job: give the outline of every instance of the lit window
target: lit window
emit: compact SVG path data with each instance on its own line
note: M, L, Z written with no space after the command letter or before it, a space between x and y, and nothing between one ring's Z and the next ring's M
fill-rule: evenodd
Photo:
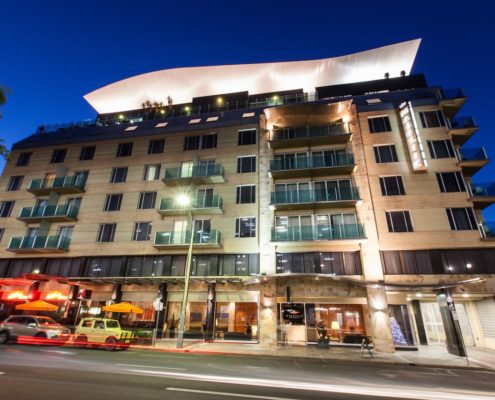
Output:
M157 124L156 123L155 128L159 128L166 127L168 124L168 122L162 122Z
M196 124L200 122L202 120L200 119L191 119L189 122L189 124Z
M125 131L132 131L136 130L138 126L130 126L126 128Z
M253 112L246 112L248 113L243 113L242 118L254 117L255 115L255 113Z
M209 122L217 121L219 118L218 116L213 116L215 117L208 117L206 121Z

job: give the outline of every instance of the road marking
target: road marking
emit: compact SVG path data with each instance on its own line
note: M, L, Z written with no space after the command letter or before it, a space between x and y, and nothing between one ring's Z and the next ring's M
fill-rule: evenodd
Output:
M183 359L185 358L181 356L177 356L159 355L152 355L144 354L141 356L146 357L151 357L166 358ZM187 356L188 361L189 360L194 359L199 359L196 357L191 357Z
M59 350L41 350L42 352L53 353L61 354L66 355L74 355L77 353L67 351Z
M165 390L172 391L186 392L191 393L206 394L218 396L227 396L234 397L249 398L269 400L293 400L286 397L281 398L281 397L262 396L256 395L249 395L236 393L222 392L210 391L200 390L188 389L176 388L170 387Z
M385 398L386 397L397 398L397 391L400 390L402 399L426 400L464 400L468 398L471 400L493 400L493 392L486 392L470 390L459 390L442 388L434 389L418 389L414 387L389 386L357 385L351 385L309 382L292 381L261 379L212 375L206 375L190 373L169 372L148 370L133 369L128 371L135 373L167 377L171 379L221 383L248 386L267 387L321 392L334 393L341 393L368 396L373 395Z
M245 368L256 369L260 369L269 370L272 369L268 367L252 366L246 366Z
M140 365L138 364L130 364L118 363L114 365L121 366L139 367L148 368L166 369L173 370L186 371L186 369L184 368L167 367L159 366Z

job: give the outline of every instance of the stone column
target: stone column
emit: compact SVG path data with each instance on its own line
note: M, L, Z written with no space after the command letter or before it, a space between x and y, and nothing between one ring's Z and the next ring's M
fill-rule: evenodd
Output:
M259 334L259 338L261 346L266 347L277 347L277 313L276 290L276 283L274 279L260 285L260 307Z
M377 352L390 353L394 353L395 349L392 336L388 308L388 304L384 287L376 285L377 286L368 287L367 292L368 310L371 321L371 328L372 330L371 334L374 347Z
M216 293L215 288L216 290L216 283L208 283L208 292L207 299L205 331L204 333L205 337L205 341L213 341L213 335L215 319L215 313Z

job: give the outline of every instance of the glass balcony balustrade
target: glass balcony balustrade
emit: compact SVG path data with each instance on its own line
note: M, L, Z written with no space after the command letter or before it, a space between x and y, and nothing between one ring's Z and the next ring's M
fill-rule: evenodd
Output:
M163 181L167 184L175 185L193 183L199 184L208 183L221 183L225 181L224 176L224 167L220 164L211 164L203 165L200 164L196 165L184 166L176 168L166 168Z
M306 226L279 226L272 229L272 241L302 241L325 240L363 239L366 238L363 224L337 224L339 225L325 226L321 225L317 226L310 225Z
M181 204L174 198L164 198L160 200L159 213L166 215L181 215L186 214L189 209L193 214L198 213L208 214L215 213L223 213L223 199L218 195L214 195L212 196L198 196L192 199L191 203L189 205L185 206Z
M292 190L276 191L271 193L271 203L275 205L282 204L297 204L304 203L327 202L356 201L360 200L358 189L355 187L350 187L348 188L341 188L337 190L328 190L324 191L312 190Z
M68 251L71 239L64 235L56 235L52 236L34 236L12 237L9 243L8 248L9 251L28 252L38 252L61 251Z
M191 230L185 231L176 231L156 232L154 243L153 245L157 247L180 247L189 246L191 239ZM221 233L217 230L211 230L208 232L203 231L194 233L193 244L202 247L220 247L221 243Z
M75 176L56 177L58 178L48 179L44 178L38 179L33 179L30 183L28 190L34 194L38 194L42 195L47 194L52 190L59 193L64 194L75 193L79 193L84 191L86 181L86 177L82 175L73 175Z
M277 128L273 130L270 140L270 147L275 149L280 148L286 148L304 146L312 146L328 144L346 143L350 137L350 132L347 124L329 124L325 125L317 125L297 127L293 127Z
M464 174L468 176L472 176L488 163L489 160L486 151L482 146L478 148L461 148L457 150L458 154L458 164L462 169Z
M350 173L353 171L355 164L353 153L333 152L329 155L294 155L294 157L289 157L274 159L270 161L270 172L273 178L279 178L291 176L297 177L302 176L320 175L320 173L327 174L334 172L337 174Z
M48 205L41 207L23 207L20 212L18 219L23 220L30 221L47 219L48 220L57 220L61 221L70 220L75 220L79 211L78 207L71 205Z

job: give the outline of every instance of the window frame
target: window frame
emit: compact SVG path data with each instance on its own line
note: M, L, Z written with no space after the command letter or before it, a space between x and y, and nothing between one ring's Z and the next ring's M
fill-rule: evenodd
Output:
M15 201L11 200L2 200L4 201L0 201L0 218L6 218L10 217L13 209L15 205ZM7 205L8 203L9 207L7 208L6 204ZM6 211L7 209L7 213Z
M135 221L134 224L133 230L132 237L131 241L136 242L148 241L151 240L152 226L152 221ZM146 225L148 226L148 230L146 234L147 239L139 239L139 235L141 234L141 230L137 229L142 225Z
M96 146L83 146L81 149L80 155L79 157L79 161L89 161L94 159L95 152L96 150ZM89 151L89 155L88 153Z
M114 242L116 229L117 224L115 223L103 223L99 225L97 236L96 243L110 243ZM111 227L111 229L109 233L108 231L109 236L109 240L102 240L104 236L106 227Z
M437 159L456 158L456 151L451 139L442 139L438 140L427 140L427 146L429 150L431 160L432 159ZM437 151L435 148L435 143L443 143L448 154L449 155L445 157L443 156L441 157L437 155Z
M119 183L125 183L127 178L128 168L129 167L114 167L113 169L112 167L112 172L110 180L110 183L114 184ZM117 181L116 180L117 174L119 170L123 170L123 180Z
M148 154L161 154L164 152L165 140L166 139L151 139L149 142L148 150ZM154 146L158 145L158 152L157 150Z
M138 203L137 208L139 210L147 210L156 208L157 191L144 191L139 193ZM144 204L147 200L147 196L151 194L152 200L152 206L150 207L144 207Z
M236 218L235 227L235 237L238 238L251 238L256 237L256 216L245 216L243 217L238 217ZM249 219L249 223L253 223L254 227L249 227L249 235L247 236L241 236L242 227L241 226L242 221L246 219Z
M406 195L405 189L402 177L401 175L391 175L389 176L380 176L379 179L382 196L390 197L391 196L401 196ZM388 193L387 188L387 184L386 180L389 180L393 178L395 178L396 187L398 193L390 194Z
M241 156L237 156L237 173L256 173L257 167L256 163L257 159L256 155L245 155ZM246 171L242 170L244 165L242 160L245 159L249 159L247 158L251 159L250 164L250 169L252 170Z
M447 217L452 231L469 231L478 230L478 222L476 216L472 207L451 207L446 209ZM464 210L467 217L467 221L468 221L471 229L458 229L459 224L455 217L453 210Z
M23 152L19 154L16 164L16 167L28 166L31 160L31 155L32 157L33 152ZM26 159L27 157L27 161Z
M9 192L19 191L21 188L24 177L25 176L18 175L14 175L16 176L10 176L6 191Z
M113 212L120 211L123 197L123 193L114 193L110 194L107 194L106 197L104 206L103 211L106 212ZM117 205L116 209L110 209L110 206L112 202L112 201L113 196L117 198Z
M440 110L432 110L428 111L420 111L419 114L420 119L422 127L423 129L433 128L446 127L447 125L446 119L442 111ZM434 124L430 125L428 120L431 119L426 117L426 114L435 114L436 119L436 123L438 123L438 125Z
M375 159L375 162L379 164L387 164L397 162L399 162L396 146L395 144L382 144L380 145L375 145L373 146ZM385 148L389 148L392 161L382 161L382 154L380 153L380 149L384 149Z
M161 165L160 163L156 163L154 164L145 164L144 169L143 177L143 181L149 182L159 180L160 178L161 169ZM150 167L154 167L156 168L155 172L154 177L153 179L147 179Z
M62 163L64 162L67 155L67 148L61 148L59 149L54 149L52 155L50 163L53 164Z
M390 119L388 115L384 115L380 116L372 116L368 117L368 122L369 132L372 133L379 133L392 132L391 124L390 123ZM381 127L374 122L379 120L383 120L383 130L381 130Z
M390 210L386 211L385 210L387 223L389 233L410 233L415 231L410 213L410 210ZM402 212L402 216L404 220L404 225L407 230L395 230L393 222L392 214L397 214Z
M257 129L255 128L252 128L248 129L238 130L238 146L254 145L257 144ZM254 142L247 143L243 143L243 138L247 133L251 133L248 137L251 139L254 139Z
M133 148L133 142L121 142L123 143L119 143L117 148L116 155L117 158L129 157L132 156Z
M256 202L256 184L248 184L246 185L240 185L236 186L236 204L255 204ZM249 196L252 201L246 202L241 201L242 197L242 192L243 188L250 188L250 191Z
M463 174L459 171L451 171L447 172L437 172L436 175L438 185L441 193L458 193L467 191L467 186ZM455 178L455 182L456 180L458 190L446 190L448 189L445 183L444 175L448 175L452 174Z

